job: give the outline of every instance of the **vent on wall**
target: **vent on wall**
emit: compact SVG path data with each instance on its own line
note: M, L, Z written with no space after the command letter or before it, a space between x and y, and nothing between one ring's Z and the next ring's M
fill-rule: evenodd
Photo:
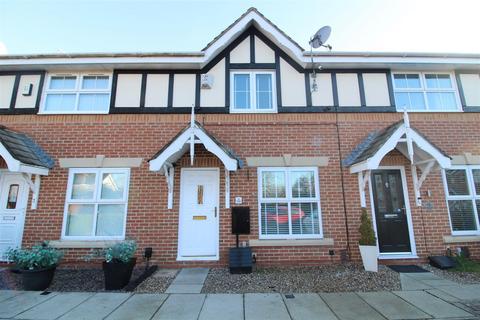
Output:
M213 76L209 74L202 74L201 77L201 89L211 89L213 85Z

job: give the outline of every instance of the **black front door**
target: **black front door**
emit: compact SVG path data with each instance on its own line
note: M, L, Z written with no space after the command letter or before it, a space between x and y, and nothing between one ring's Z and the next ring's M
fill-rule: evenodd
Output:
M400 170L374 170L371 178L372 184L377 232L380 253L392 253L396 252L403 253L411 252L411 246L410 242L407 218L407 213L405 207L405 201Z

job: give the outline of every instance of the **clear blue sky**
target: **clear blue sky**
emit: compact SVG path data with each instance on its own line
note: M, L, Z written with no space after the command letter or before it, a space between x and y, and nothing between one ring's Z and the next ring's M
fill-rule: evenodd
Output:
M333 30L330 42L335 51L406 51L429 52L467 52L480 53L480 0L331 0L258 0L254 1L214 0L167 1L139 0L79 0L75 1L45 0L0 0L0 52L11 54L76 52L135 52L198 51L220 32L251 6L255 6L265 15L306 49L310 35L320 27L327 24L332 26Z

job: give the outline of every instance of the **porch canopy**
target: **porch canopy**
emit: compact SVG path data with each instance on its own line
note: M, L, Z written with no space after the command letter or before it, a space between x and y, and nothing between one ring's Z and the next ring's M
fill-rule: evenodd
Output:
M33 139L22 133L10 130L0 125L0 155L4 160L9 171L12 172L21 173L29 186L33 193L31 206L32 210L37 208L38 198L40 187L40 175L48 175L49 171L54 165L54 161ZM31 180L33 175L35 176L35 181Z
M397 150L410 160L416 201L417 206L421 206L421 198L420 189L428 174L434 169L447 168L451 166L451 158L439 148L431 142L416 129L410 127L408 115L405 111L404 119L382 130L370 133L352 152L347 158L343 160L343 165L349 167L351 173L358 173L361 206L366 207L365 190L366 185L370 178L371 170L378 169L383 158L393 149ZM418 177L417 168L420 170L422 176Z
M190 154L191 166L194 162L194 148L195 144L203 144L207 150L217 156L224 165L225 169L225 206L229 209L230 197L230 171L235 171L242 167L242 161L236 156L232 150L222 143L211 134L198 122L194 120L193 107L192 110L192 119L189 125L182 130L167 144L149 160L150 170L159 172L165 174L168 188L168 209L173 208L174 163L178 160L189 150Z

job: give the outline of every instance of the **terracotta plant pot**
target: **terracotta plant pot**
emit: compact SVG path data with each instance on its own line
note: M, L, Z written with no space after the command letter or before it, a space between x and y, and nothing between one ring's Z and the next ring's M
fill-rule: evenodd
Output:
M105 280L105 290L119 290L125 287L130 281L133 269L136 263L136 258L132 258L128 263L126 263L115 261L109 262L103 261L103 268Z
M378 256L377 247L375 246L369 246L359 245L361 255L363 264L366 271L378 272Z
M43 291L49 287L53 279L56 268L55 266L49 268L29 270L23 270L19 269L15 271L17 273L21 275L23 288L24 290L33 291Z

